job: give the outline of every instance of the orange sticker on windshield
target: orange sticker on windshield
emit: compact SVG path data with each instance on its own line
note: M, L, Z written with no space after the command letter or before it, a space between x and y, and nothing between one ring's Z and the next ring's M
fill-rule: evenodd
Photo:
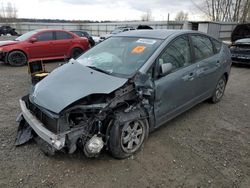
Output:
M132 51L132 53L138 54L143 52L144 51L146 47L144 46L136 46Z

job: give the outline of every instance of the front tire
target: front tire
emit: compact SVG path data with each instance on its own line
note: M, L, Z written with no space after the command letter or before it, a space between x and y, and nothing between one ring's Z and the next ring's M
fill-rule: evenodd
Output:
M222 76L219 80L216 86L216 88L213 94L213 95L210 100L213 103L218 103L222 98L224 94L226 86L226 77L224 76Z
M144 143L148 136L149 131L149 127L148 122L145 118L144 120L133 120L120 124L116 121L114 123L110 131L109 147L110 153L111 151L112 156L118 159L122 159L127 158L136 153L142 148Z
M27 62L27 58L25 54L23 52L19 51L13 51L8 54L6 60L7 58L6 63L8 63L12 66L16 66L16 67L25 65Z

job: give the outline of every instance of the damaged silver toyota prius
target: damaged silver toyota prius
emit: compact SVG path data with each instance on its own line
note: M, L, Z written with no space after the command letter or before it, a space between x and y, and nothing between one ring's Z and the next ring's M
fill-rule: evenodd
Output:
M142 30L120 33L108 39L86 52L75 60L72 60L56 69L32 88L30 94L19 100L22 112L18 118L19 124L16 145L21 145L34 138L44 152L51 155L58 151L73 153L78 148L82 149L87 157L96 157L105 148L116 158L127 158L141 149L149 133L166 122L199 103L208 99L214 103L219 102L223 95L230 72L231 58L229 48L215 39L199 32L180 30Z

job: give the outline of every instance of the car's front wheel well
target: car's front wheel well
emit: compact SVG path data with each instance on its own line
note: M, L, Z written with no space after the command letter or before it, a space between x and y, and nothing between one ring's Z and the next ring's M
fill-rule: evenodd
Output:
M4 61L5 63L9 63L8 60L8 55L12 52L17 51L18 52L22 52L26 57L26 58L28 62L28 58L27 53L22 50L18 49L14 49L8 52L6 52Z
M226 83L228 80L229 76L227 72L226 71L223 75L226 79Z
M74 58L75 59L79 57L82 53L84 53L85 50L82 48L78 46L76 46L72 48L70 52L70 58Z
M147 139L149 132L149 124L147 116L145 116L144 112L140 109L136 109L138 110L133 110L129 112L118 112L116 115L115 119L111 120L110 126L108 128L108 133L109 139L108 137L107 145L108 149L115 158L122 159L126 158L134 154L140 150L143 145L144 141Z

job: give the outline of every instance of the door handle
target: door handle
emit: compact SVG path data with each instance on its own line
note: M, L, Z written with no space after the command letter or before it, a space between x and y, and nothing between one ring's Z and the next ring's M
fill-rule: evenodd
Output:
M194 78L194 73L192 72L182 77L183 80L186 81L192 81Z
M216 62L216 66L218 66L218 68L221 64L219 60Z

